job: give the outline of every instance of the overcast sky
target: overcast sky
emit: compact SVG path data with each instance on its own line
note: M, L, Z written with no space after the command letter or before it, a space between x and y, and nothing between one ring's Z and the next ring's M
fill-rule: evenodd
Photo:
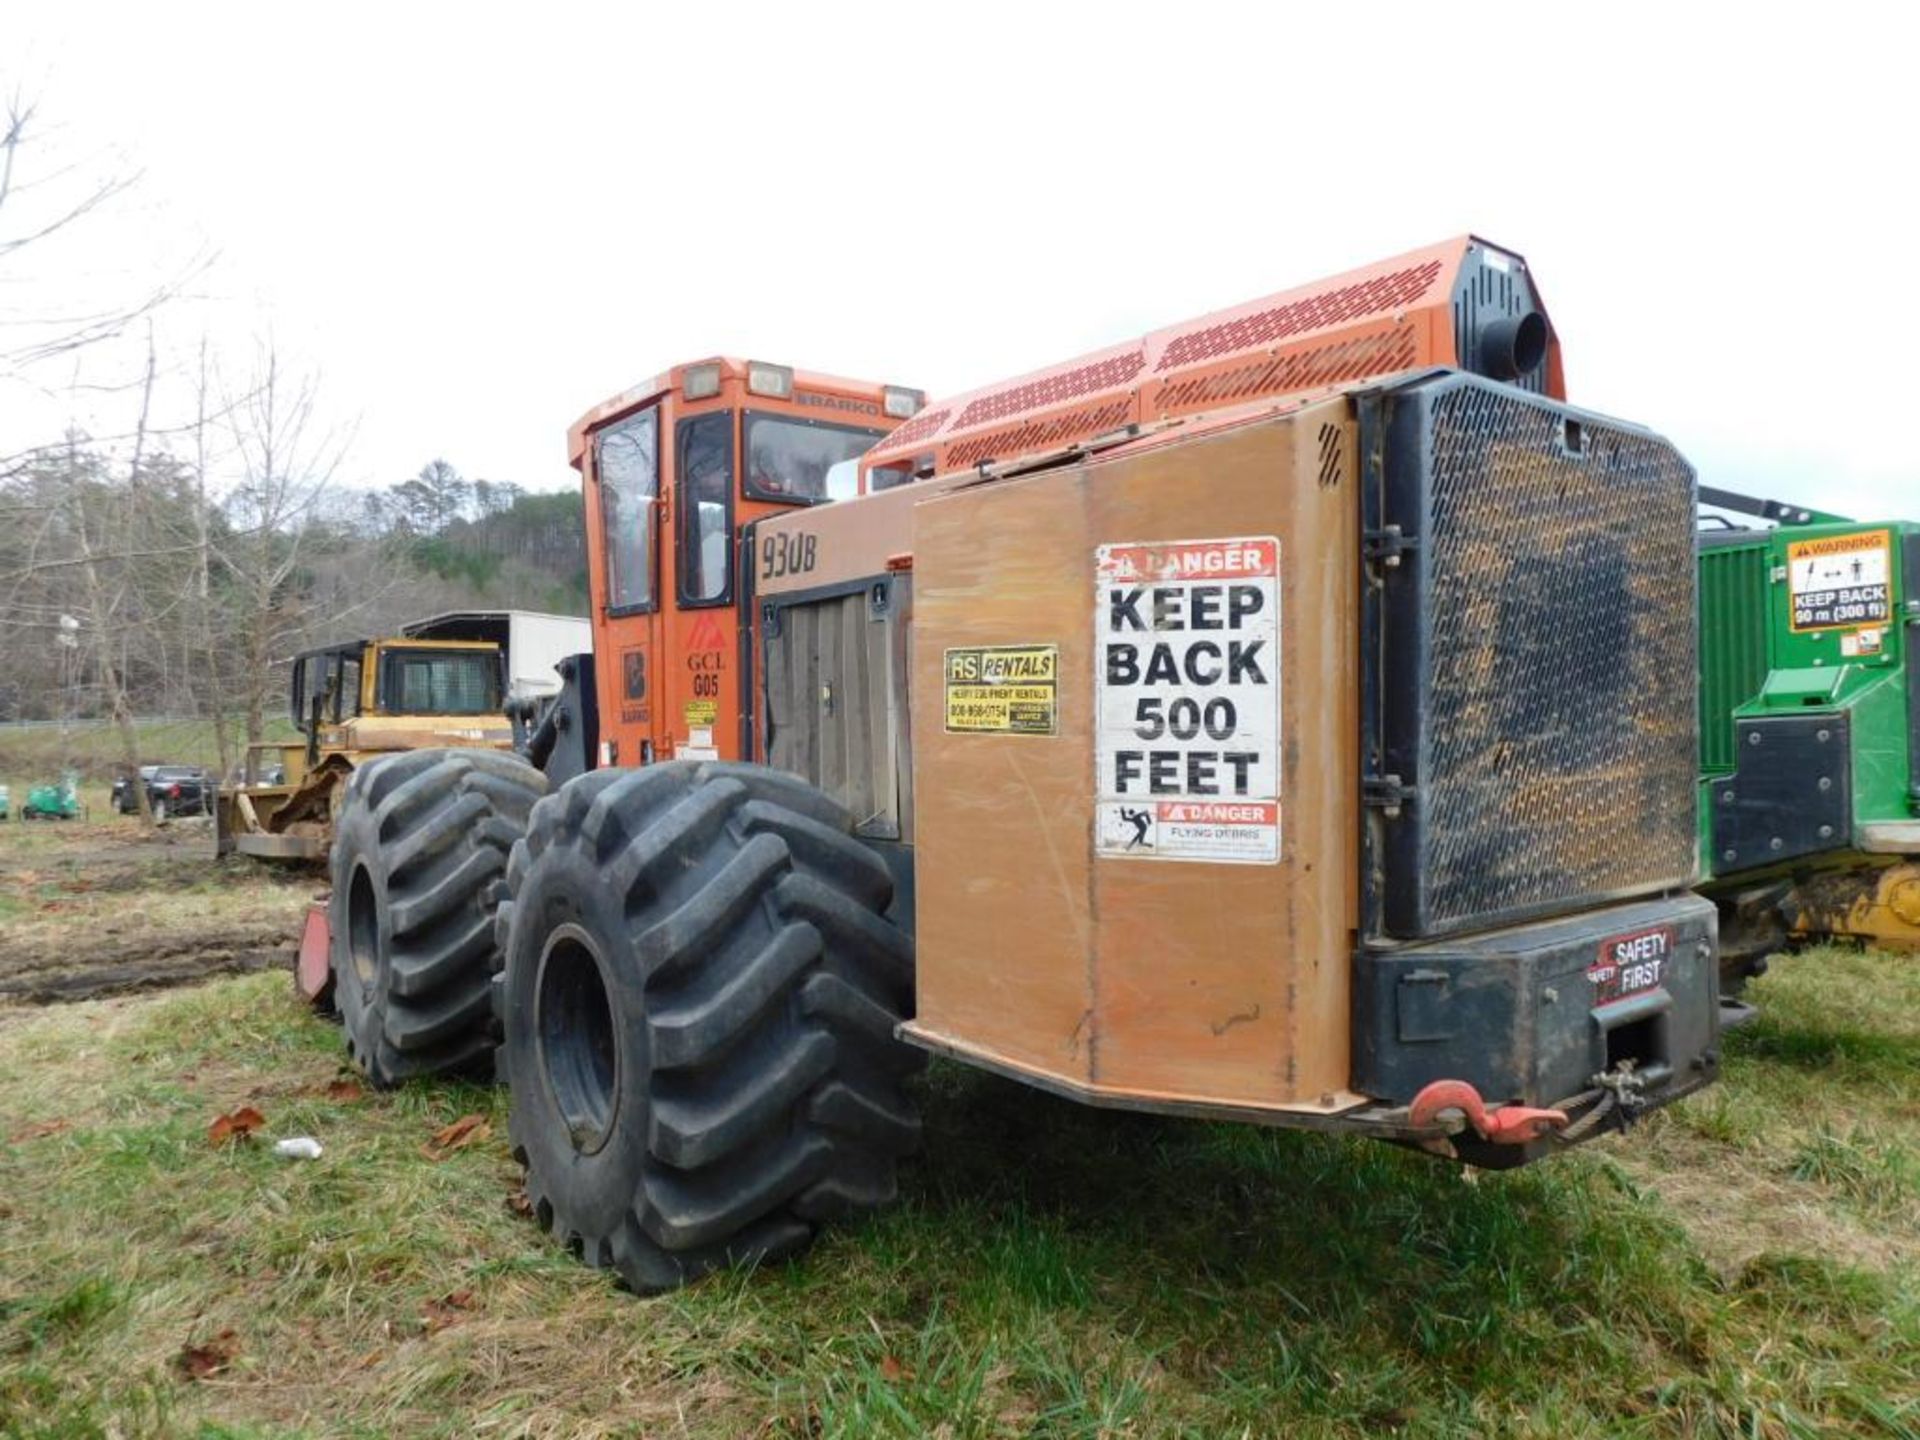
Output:
M1290 5L744 5L155 5L8 0L0 9L0 84L36 98L59 164L138 177L136 188L74 231L0 264L0 307L83 308L208 263L157 321L165 357L191 354L203 329L236 375L257 335L321 378L325 416L353 441L343 473L357 483L393 483L442 455L468 475L549 488L567 484L565 426L588 406L673 363L721 351L945 392L964 389L1468 229L1528 256L1563 342L1573 399L1670 434L1711 482L1884 517L1920 515L1908 424L1920 323L1912 171L1914 26L1901 7L1793 6L1791 23L1749 6ZM87 388L125 376L129 357L101 352L0 392L0 449L52 416L111 430L118 398Z

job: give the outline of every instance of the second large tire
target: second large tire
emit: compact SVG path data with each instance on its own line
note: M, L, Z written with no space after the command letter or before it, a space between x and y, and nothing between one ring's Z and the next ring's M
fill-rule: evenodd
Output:
M439 749L386 756L358 768L348 780L332 847L331 949L333 996L352 1055L373 1086L386 1089L420 1075L488 1074L495 1041L490 1000L491 977L498 967L493 916L504 895L507 858L547 785L542 774L514 756L499 751Z
M885 863L850 834L851 817L818 789L760 766L678 762L582 775L539 804L509 867L511 899L500 913L505 963L496 984L503 1037L501 1069L511 1088L510 1135L539 1221L596 1267L612 1267L636 1291L666 1290L723 1266L779 1258L806 1245L820 1224L891 1200L898 1157L918 1147L919 1120L904 1085L923 1057L893 1034L912 1003L912 941L884 917L893 887Z

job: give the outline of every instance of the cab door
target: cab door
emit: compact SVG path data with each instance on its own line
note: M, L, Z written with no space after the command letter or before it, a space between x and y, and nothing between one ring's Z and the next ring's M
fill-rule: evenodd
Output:
M743 693L737 667L735 471L737 413L730 409L715 409L678 418L674 427L669 524L675 536L672 558L674 604L663 654L670 657L661 695L668 709L661 722L672 755L692 760L738 759L738 722Z
M598 764L648 764L660 751L657 657L660 653L660 519L662 508L662 413L657 401L597 431L593 438L586 492L591 594L599 601L593 620L601 743Z

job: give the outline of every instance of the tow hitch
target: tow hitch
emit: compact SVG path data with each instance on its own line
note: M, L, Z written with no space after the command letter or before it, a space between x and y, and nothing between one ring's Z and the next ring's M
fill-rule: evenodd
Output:
M1524 1145L1568 1125L1568 1118L1564 1111L1515 1105L1489 1110L1476 1089L1462 1080L1441 1080L1430 1083L1416 1095L1409 1108L1409 1121L1416 1129L1442 1125L1447 1112L1454 1112L1485 1142L1503 1145Z

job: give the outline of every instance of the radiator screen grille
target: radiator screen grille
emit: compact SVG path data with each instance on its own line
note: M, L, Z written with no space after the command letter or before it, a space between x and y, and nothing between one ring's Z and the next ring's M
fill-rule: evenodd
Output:
M1476 377L1454 373L1416 383L1390 398L1384 517L1419 542L1399 567L1386 571L1381 695L1384 766L1412 786L1412 798L1385 822L1384 917L1389 934L1407 937L1455 932L1687 883L1695 865L1696 757L1694 490L1691 467L1661 438Z
M1734 709L1757 696L1768 674L1767 650L1769 583L1768 545L1764 535L1748 543L1727 543L1702 547L1699 558L1701 676L1700 709L1701 773L1716 774L1733 771L1736 760Z

